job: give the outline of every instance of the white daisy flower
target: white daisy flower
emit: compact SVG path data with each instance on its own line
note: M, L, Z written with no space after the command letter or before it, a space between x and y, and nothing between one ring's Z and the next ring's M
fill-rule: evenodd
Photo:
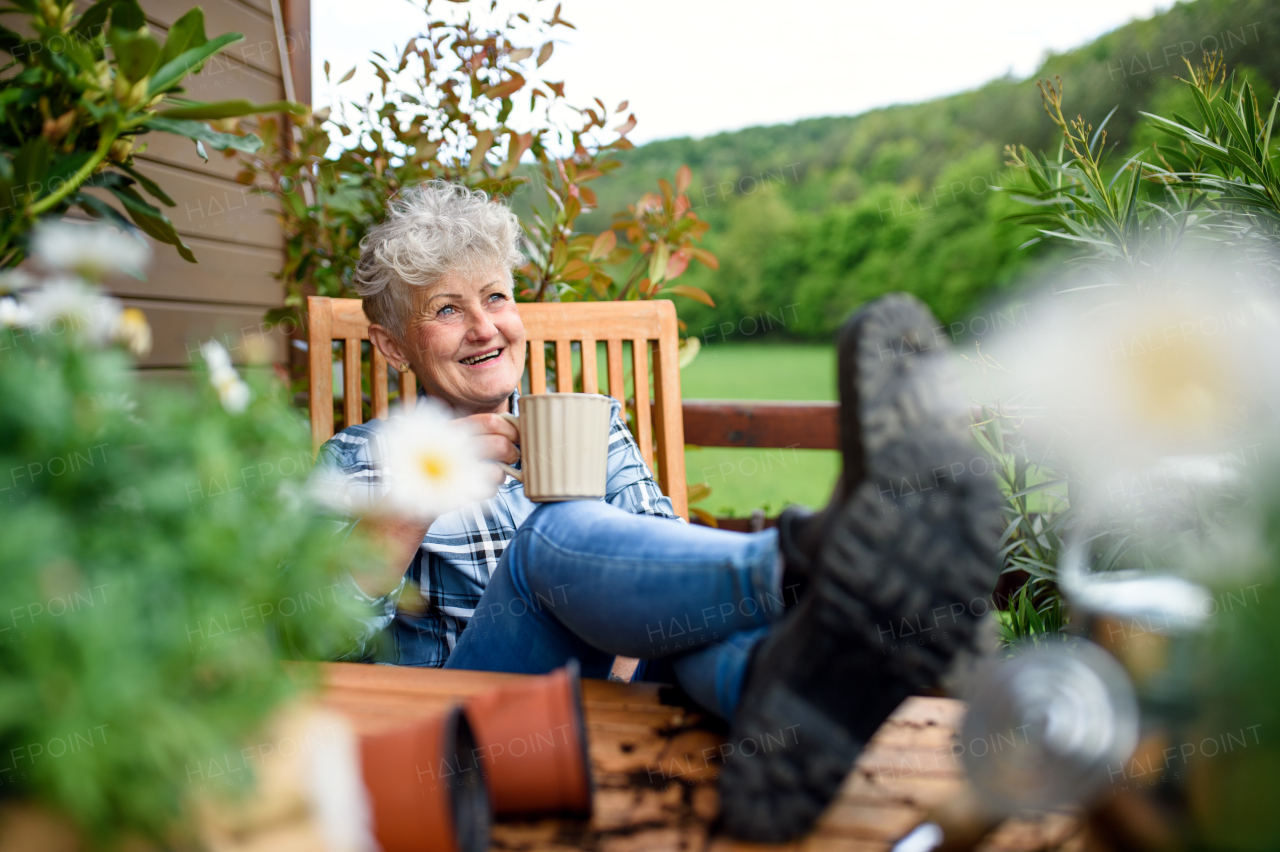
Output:
M14 328L27 325L32 320L32 312L28 306L12 297L0 297L0 327Z
M210 339L201 345L201 352L208 368L210 381L217 391L223 408L234 415L243 412L249 403L251 396L250 388L240 377L236 370L232 367L230 357L225 348L215 340Z
M25 301L30 313L29 324L36 333L64 334L70 331L95 344L106 344L116 328L122 309L119 301L105 296L95 288L88 286L81 279L61 276L48 281L41 287L25 295Z
M32 240L32 254L48 267L76 272L94 281L112 273L122 272L138 276L150 258L150 248L143 242L106 225L76 225L61 221L48 223L38 226Z
M1249 429L1255 412L1280 388L1280 373L1273 366L1280 351L1280 313L1270 298L1245 291L1186 286L1178 290L1114 288L1077 302L1039 303L1036 319L1020 330L982 345L981 354L1000 369L987 371L992 385L988 404L1012 403L1012 411L1052 428L1054 449L1098 475L1124 470L1145 469L1170 456L1203 456L1222 452Z
M251 397L251 391L248 385L237 377L233 380L217 385L220 400L225 410L233 414L238 414L244 411L247 407Z
M383 504L388 510L401 515L421 517L437 517L472 503L492 497L496 493L497 485L482 455L480 444L473 432L442 406L430 403L421 403L410 412L390 420L382 433L378 463L386 480L387 494Z

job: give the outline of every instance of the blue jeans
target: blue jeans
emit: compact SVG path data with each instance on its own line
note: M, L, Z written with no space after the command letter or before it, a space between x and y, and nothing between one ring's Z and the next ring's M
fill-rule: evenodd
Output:
M649 660L668 658L678 683L701 705L729 720L738 703L752 649L783 614L782 568L774 529L746 535L629 513L600 502L577 501L542 505L521 527L501 559L445 667L542 674L576 657L586 677L607 677L615 654Z

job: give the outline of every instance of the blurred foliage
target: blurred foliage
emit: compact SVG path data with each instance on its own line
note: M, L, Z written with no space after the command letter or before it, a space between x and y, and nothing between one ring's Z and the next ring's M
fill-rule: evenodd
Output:
M690 209L690 169L678 166L616 206L596 233L582 231L579 217L600 206L592 184L623 165L616 155L632 147L626 136L637 125L624 100L612 113L598 98L586 106L573 106L565 98L565 83L546 80L538 69L554 54L554 29L571 26L558 5L548 19L513 11L491 29L474 24L470 11L458 22L434 13L428 0L421 34L409 39L393 61L378 53L369 61L382 84L378 93L306 116L296 127L263 121L264 148L245 157L242 182L257 185L280 203L287 242L287 262L281 274L287 289L286 308L273 317L300 311L308 294L350 297L361 237L382 217L386 200L402 187L433 179L452 180L506 199L520 193L528 263L518 271L518 297L536 301L649 298L666 293L714 304L702 289L674 283L693 260L715 269L716 257L696 244L708 226ZM528 96L527 110L516 110L516 98ZM337 81L339 86L355 75L354 67Z
M1160 797L1170 808L1164 812L1181 849L1270 851L1280 847L1280 814L1273 805L1280 795L1280 744L1270 732L1280 726L1280 680L1275 677L1276 660L1280 658L1280 491L1276 486L1280 460L1272 442L1250 480L1249 512L1235 528L1233 543L1199 573L1211 594L1213 616L1202 631L1171 643L1160 661L1167 667L1145 684L1144 693L1154 728L1165 728L1164 742L1175 747L1154 762L1160 777L1142 778L1152 798Z
M346 651L356 606L337 586L343 570L355 564L358 543L334 541L331 521L304 509L303 489L313 456L307 426L269 369L257 368L248 377L252 396L242 413L229 413L202 371L194 383L141 382L126 351L92 344L84 330L99 306L89 301L17 328L0 326L0 502L0 754L4 754L4 797L34 798L74 820L98 846L140 836L170 847L175 826L196 793L190 768L238 753L272 710L299 688L280 665L284 657L330 659ZM250 781L242 771L221 781Z
M74 0L14 0L1 14L24 14L31 38L0 24L0 47L11 59L0 70L0 203L4 216L0 229L0 269L16 266L27 256L27 235L41 217L60 217L73 207L127 231L135 226L157 241L175 246L185 260L197 262L157 203L173 207L175 203L157 183L134 168L139 138L152 131L190 137L203 157L206 149L253 151L262 143L255 135L217 131L209 122L264 112L297 108L282 102L255 105L243 100L203 103L183 98L182 82L219 51L243 38L238 32L207 39L203 12L198 6L175 20L163 42L152 36L137 0L100 0L78 12ZM125 212L104 200L104 194L117 200Z

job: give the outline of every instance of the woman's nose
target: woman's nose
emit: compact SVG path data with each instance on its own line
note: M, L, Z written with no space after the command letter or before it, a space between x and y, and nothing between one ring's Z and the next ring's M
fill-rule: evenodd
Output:
M497 329L485 311L481 310L471 313L468 330L468 336L471 340L480 341L489 339L497 334Z

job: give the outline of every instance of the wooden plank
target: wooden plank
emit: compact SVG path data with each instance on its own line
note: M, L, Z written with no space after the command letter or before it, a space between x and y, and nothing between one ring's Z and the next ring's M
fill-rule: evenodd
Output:
M113 294L124 297L207 302L213 301L270 307L282 305L284 296L283 285L271 275L278 271L283 261L280 250L187 237L186 241L199 261L195 265L185 260L172 247L146 238L152 249L152 259L146 271L145 281L122 275L111 280L109 288Z
M606 340L606 360L608 380L608 394L625 405L626 398L623 357L623 347L620 339L611 339Z
M659 479L662 490L670 499L676 513L687 520L689 516L685 465L682 409L679 404L681 397L677 344L668 341L677 341L677 320L674 306L669 302L664 302L670 309L662 312L662 332L654 342L654 369L655 399L654 422L656 426Z
M283 243L283 231L269 200L252 192L250 188L220 178L197 174L167 165L139 162L138 171L157 181L178 204L165 210L179 234L281 250ZM101 196L105 190L91 189L91 193ZM115 199L103 197L111 202Z
M653 440L649 390L648 341L641 338L632 340L633 385L635 396L635 438L640 447L643 458L650 471L654 469L653 456Z
M377 419L387 419L389 415L388 386L388 373L386 359L376 346L371 346L370 387L371 385L372 416Z
M343 401L344 421L344 428L362 423L362 377L361 340L357 338L346 338L343 347L343 381L344 397Z
M530 394L537 394L546 393L546 370L544 341L540 339L530 339L528 365Z
M518 306L529 339L553 340L560 339L579 339L587 333L593 334L597 339L617 338L622 339L638 336L652 338L658 335L661 323L659 306L654 302L628 302L524 303Z
M908 833L921 819L920 810L907 804L872 802L853 803L837 799L827 808L814 827L814 832L822 834L836 834L843 837L883 842L888 843Z
M598 363L597 343L595 339L585 336L581 343L582 393L595 394L599 393Z
M308 297L308 346L310 384L309 393L309 408L313 444L316 449L334 435L332 388L331 311L329 297Z
M683 400L684 437L686 444L697 446L826 449L840 449L838 421L839 402L786 402Z
M269 15L271 14L271 3L267 0L236 0L241 4L249 6L259 11Z
M233 97L242 97L258 104L283 98L283 85L279 77L246 65L229 54L218 54L208 60L199 73L186 78L184 85L190 98L205 101L225 100Z
M574 378L571 340L556 339L555 344L556 370L556 390L560 393L573 393Z
M277 44L271 12L232 0L203 0L200 4L204 11L206 32L211 37L228 32L239 32L245 36L244 40L228 47L223 53L246 64L279 78L281 74L280 48ZM148 21L165 32L190 6L185 3L168 0L149 0L143 4Z
M255 306L217 305L157 301L125 297L122 301L126 306L139 308L146 316L153 335L152 351L139 362L141 367L188 367L199 357L199 345L214 336L228 349L235 363L243 363L247 355L246 343L250 337L265 336L271 345L273 357L279 360L284 354L283 336L277 331L263 335L261 308Z
M334 338L355 338L365 340L369 339L368 334L369 321L363 310L362 302L357 299L335 299L332 303L332 330Z

